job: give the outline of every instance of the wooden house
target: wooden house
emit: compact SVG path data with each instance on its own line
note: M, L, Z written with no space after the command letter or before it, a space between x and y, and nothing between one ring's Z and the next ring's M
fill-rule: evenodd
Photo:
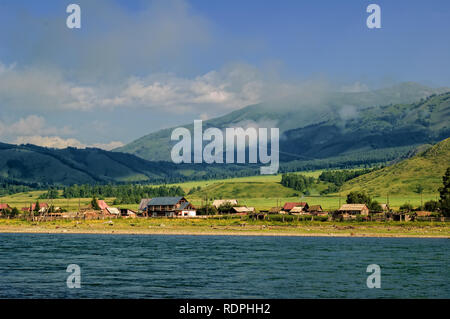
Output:
M0 203L0 215L4 215L5 211L10 210L11 210L11 208L8 204L4 203Z
M39 213L44 213L48 211L49 207L49 205L48 204L44 202L45 203L39 203ZM30 208L33 213L36 209L36 203L34 203L30 205L31 206L21 208L21 210L26 212L30 212Z
M101 210L105 210L110 207L108 205L104 200L97 200L97 203Z
M139 205L139 212L143 212L147 210L148 203L151 201L151 198L145 198L141 199L141 201Z
M322 205L311 205L308 210L311 213L319 213L323 212L323 210L321 206Z
M107 207L106 210L108 214L113 216L118 216L116 217L120 216L121 213L119 209L114 207Z
M125 208L121 208L123 209L120 209L120 213L121 217L130 218L136 218L138 213L130 209Z
M233 206L236 205L238 205L238 201L235 199L227 199L223 200L214 200L212 204L217 210L220 206L227 204L229 204Z
M415 214L417 217L428 217L433 216L433 212L425 211L416 211Z
M273 207L269 209L268 213L271 214L277 214L284 213L283 208L281 207Z
M232 211L235 215L236 214L242 215L251 214L255 212L255 208L253 207L249 207L243 206L241 207L233 207Z
M291 210L295 208L293 207L299 207L293 212L298 213L299 213L303 211L307 211L309 207L309 205L305 202L286 202L283 207L283 211L288 212L286 213L291 213Z
M304 209L304 207L302 206L294 206L289 212L289 214L296 215L308 215L310 214L309 210Z
M193 205L187 201L185 197L157 197L152 199L149 202L147 206L147 211L150 216L157 217L174 217L178 216L183 217L191 217L196 216L196 211Z
M369 212L369 211L368 207L364 204L345 204L341 206L339 210L338 210L340 214L342 214L344 218L357 215L361 215L368 216Z

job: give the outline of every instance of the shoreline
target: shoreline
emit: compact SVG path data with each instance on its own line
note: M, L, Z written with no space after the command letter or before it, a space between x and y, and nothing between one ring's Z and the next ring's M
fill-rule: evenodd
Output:
M297 223L289 223L254 221L245 221L238 219L225 219L221 220L203 219L125 219L103 220L87 220L79 221L75 220L33 221L8 219L0 220L0 233L57 234L98 234L121 235L173 235L196 236L256 236L279 237L361 237L384 238L445 238L450 239L450 223L444 222L427 222L415 223L409 222L405 223L397 222L386 223L372 222L329 222L309 221Z
M308 233L285 231L258 231L260 230L250 231L222 230L206 231L181 230L165 230L161 231L153 230L138 231L130 230L85 230L51 229L21 228L9 228L0 227L0 234L82 234L105 235L140 235L195 236L231 236L260 237L338 237L345 238L349 237L368 238L429 238L450 239L450 236L444 235L426 235L391 233L354 233L350 232L324 233L320 233L314 232Z

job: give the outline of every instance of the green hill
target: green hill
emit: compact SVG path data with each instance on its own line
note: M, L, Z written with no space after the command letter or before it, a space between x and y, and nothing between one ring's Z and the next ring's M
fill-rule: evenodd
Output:
M319 158L326 158L336 154L349 154L359 152L366 152L375 150L379 153L383 153L387 148L411 146L410 150L421 144L435 143L450 136L450 92L439 95L434 95L428 98L412 104L400 104L371 107L360 111L356 116L343 122L336 119L325 121L319 124L285 132L285 139L280 142L280 148L289 149L290 153ZM286 155L284 159L290 159Z
M177 184L183 188L187 192L194 187L201 186L199 190L189 192L189 197L196 199L208 197L216 199L231 198L247 199L281 198L298 197L302 195L299 191L286 187L281 184L281 180L282 174L276 175L263 175L247 177L226 179L224 180L211 180L203 182L192 182ZM309 188L310 194L316 196L330 185L328 182L317 181ZM314 171L310 172L301 172L302 175L316 178L320 175L321 171Z
M450 137L435 145L424 152L402 161L393 165L353 179L345 183L341 189L342 193L346 193L356 190L363 190L373 196L384 196L389 193L394 195L399 194L413 194L417 191L417 186L421 185L424 193L437 193L437 189L442 186L442 177L447 167L450 167Z
M179 165L169 162L150 162L130 154L106 151L94 148L78 149L74 148L56 149L41 147L33 145L15 145L0 143L0 179L9 183L23 184L30 183L49 185L60 184L60 185L133 182L158 183L163 183L202 179L223 178L234 174L238 176L253 175L257 174L257 167L243 167L236 165L229 165L225 167L218 165L196 164L187 164Z
M191 197L196 198L200 198L206 196L209 198L214 198L218 199L223 198L264 198L287 197L298 196L298 193L292 189L282 186L279 182L224 182L220 183L216 183L192 194Z

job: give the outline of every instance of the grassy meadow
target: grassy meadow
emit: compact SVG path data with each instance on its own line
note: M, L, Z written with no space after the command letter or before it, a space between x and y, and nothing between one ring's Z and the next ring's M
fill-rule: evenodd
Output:
M297 191L280 185L281 174L276 175L264 175L216 180L185 182L187 183L170 184L182 187L186 193L186 197L196 206L204 205L205 200L233 198L238 199L240 204L254 207L260 210L282 205L289 201L306 201L310 205L322 205L323 210L334 210L339 208L340 204L345 203L347 191L340 194L319 195L320 191L328 186L328 183L320 182L312 186L310 196L301 196ZM438 193L426 193L422 195L412 192L389 196L389 203L392 208L397 209L404 203L409 203L416 207L425 201L438 199ZM8 196L0 197L0 203L7 203L11 206L19 208L29 207L31 203L35 203L38 198L45 191L31 191L33 192L20 193ZM75 198L73 199L54 199L52 204L56 207L61 207L71 211L76 211L89 205L91 198ZM378 190L377 194L367 193L380 203L387 203L386 194L380 194ZM322 171L316 171L298 172L301 174L317 178ZM134 209L138 209L138 204L121 204L120 207ZM114 198L105 198L107 204L112 205ZM188 194L190 190L197 187L201 187L199 191ZM50 204L51 200L43 199L39 202L46 202Z

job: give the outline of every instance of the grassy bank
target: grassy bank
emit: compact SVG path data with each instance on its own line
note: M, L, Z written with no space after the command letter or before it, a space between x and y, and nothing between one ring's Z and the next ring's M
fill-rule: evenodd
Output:
M279 205L283 205L286 202L291 202L306 201L310 205L321 205L324 210L332 211L338 209L340 204L344 204L347 197L335 195L319 196L319 195L299 197L287 197L283 196L277 197L273 196L265 197L243 197L239 196L225 197L222 198L237 198L240 204L254 207L259 210L266 209ZM409 203L415 207L429 200L435 200L439 198L436 194L411 194L407 196L403 195L393 196L389 197L390 208L397 209L404 203ZM37 200L39 195L44 191L35 191L33 192L15 194L10 196L0 197L0 203L7 203L12 207L22 208L23 207L28 207ZM54 206L64 208L69 211L77 211L79 207L83 208L88 206L92 198L73 198L71 199L57 199L53 200ZM204 202L202 199L195 196L186 195L186 198L192 202L195 206L200 207ZM139 204L122 204L117 206L125 208L137 209ZM386 202L386 197L375 197L374 199L382 203ZM104 198L109 205L113 206L114 198ZM49 203L52 201L45 199L39 201Z
M179 219L157 218L147 219L122 219L81 221L69 220L64 220L41 222L33 222L16 219L0 219L0 232L35 233L87 233L110 234L126 234L207 235L234 235L289 236L344 236L367 237L435 237L450 238L450 223L434 222L360 222L353 221L343 222L296 221L291 222L273 221L255 221L237 218Z

